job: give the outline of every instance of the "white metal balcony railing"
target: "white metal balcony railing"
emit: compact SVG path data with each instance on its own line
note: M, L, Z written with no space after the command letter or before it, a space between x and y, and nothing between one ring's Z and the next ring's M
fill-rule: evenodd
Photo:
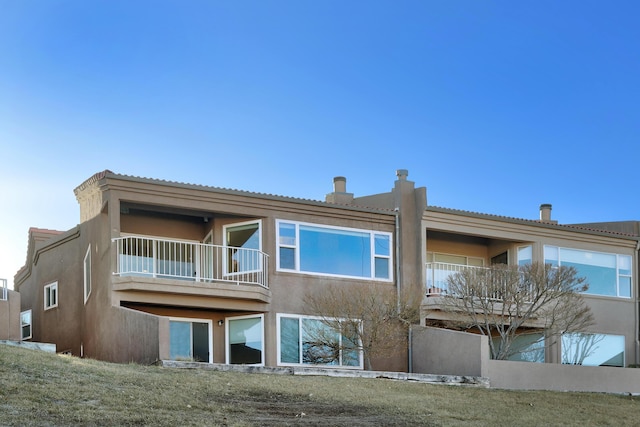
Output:
M426 295L433 297L451 294L448 288L448 277L459 272L467 270L485 271L490 270L486 267L480 267L452 264L435 262L426 264ZM487 280L487 284L479 290L477 286L472 289L463 290L464 295L455 295L453 296L462 297L469 296L485 298L497 301L502 301L505 295L505 288L498 283L491 283L491 280ZM521 284L520 292L528 297L533 296L533 290L528 286ZM483 275L485 280L489 278L485 275Z
M7 279L0 279L0 300L7 300L8 296L7 283Z
M124 276L144 276L158 278L169 278L202 282L222 281L237 284L258 285L268 289L268 255L258 250L235 247L133 236L119 237L112 240L117 245L117 263L115 275Z

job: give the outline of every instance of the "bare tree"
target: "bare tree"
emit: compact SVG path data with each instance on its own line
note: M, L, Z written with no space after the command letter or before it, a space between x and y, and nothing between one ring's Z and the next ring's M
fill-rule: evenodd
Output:
M417 303L411 303L409 298L398 297L395 288L372 285L342 285L332 284L321 292L310 292L306 294L304 301L309 312L317 316L319 321L318 326L307 331L307 347L303 350L308 361L320 363L330 363L337 360L341 355L352 359L362 352L365 369L370 370L372 357L390 357L405 347L409 325L417 321L419 314L419 307Z
M545 336L580 331L593 324L593 317L589 308L585 303L580 293L588 289L585 279L577 276L577 271L572 267L555 267L536 263L519 266L496 265L489 268L468 268L447 277L448 288L443 300L446 309L457 314L456 323L467 329L472 329L488 336L492 359L506 359L527 349L514 343L522 333L537 333L537 339L529 340L528 348L544 341Z

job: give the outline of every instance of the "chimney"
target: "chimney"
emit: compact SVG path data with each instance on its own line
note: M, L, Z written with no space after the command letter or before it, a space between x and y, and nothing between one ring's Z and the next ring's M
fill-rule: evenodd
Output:
M327 203L344 204L352 204L354 197L353 193L346 193L346 178L342 176L338 176L333 178L333 192L326 195L325 199Z
M540 222L551 224L555 224L559 223L556 220L552 220L551 217L552 204L541 204L540 207Z
M333 181L334 187L334 193L346 193L346 178L341 176L337 176L339 177L334 177Z
M402 181L406 181L408 176L408 170L406 169L398 169L396 172L396 174L398 178L398 180Z

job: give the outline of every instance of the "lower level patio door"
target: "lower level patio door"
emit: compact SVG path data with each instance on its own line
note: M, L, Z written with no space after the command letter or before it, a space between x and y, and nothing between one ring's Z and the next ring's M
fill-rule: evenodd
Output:
M212 363L212 325L211 320L179 319L170 319L170 356L171 360L190 360L200 362Z

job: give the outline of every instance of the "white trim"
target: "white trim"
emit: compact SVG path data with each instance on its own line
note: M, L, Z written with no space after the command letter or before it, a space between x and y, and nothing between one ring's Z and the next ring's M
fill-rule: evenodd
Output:
M57 307L59 298L58 289L58 282L56 281L48 284L44 286L43 290L43 294L44 309L45 311ZM52 299L54 302L52 303Z
M191 339L193 339L193 332L192 323L206 323L208 326L208 363L213 363L213 321L210 319L193 318L185 317L174 317L170 316L168 321L174 321L179 322L190 323L191 331ZM170 335L169 336L169 348L170 346ZM194 342L191 342L192 347ZM170 328L168 333L170 334Z
M301 321L304 319L318 320L322 321L323 317L319 316L282 313L276 313L276 347L277 355L276 362L278 366L302 366L306 367L313 366L320 366L329 368L344 369L363 369L364 363L364 357L362 348L358 348L358 366L353 366L343 365L341 359L341 363L337 365L323 364L296 363L284 362L281 361L281 318L297 318L299 322L299 333L298 342L300 346L300 351L302 351L302 332ZM343 318L335 318L335 320L346 320ZM360 328L363 327L362 321L360 321ZM299 360L303 360L301 355Z
M633 275L633 256L628 254L611 252L607 252L569 247L543 244L543 262L546 262L546 255L545 250L547 248L556 250L557 258L553 260L556 261L558 266L562 266L562 257L559 255L562 249L569 251L615 256L615 262L616 280L615 287L616 295L609 295L589 292L589 290L580 294L587 296L593 296L609 298L618 298L626 300L632 300L635 293ZM628 296L620 296L620 277L630 277L631 284L630 295ZM620 257L628 257L630 260L630 274L620 274ZM597 266L594 263L589 265Z
M91 294L92 288L92 283L91 252L91 244L89 244L83 260L83 285L84 303L86 303L88 299Z
M223 240L222 246L226 248L229 247L235 247L229 245L227 241L227 228L237 227L245 225L258 224L258 249L236 247L240 249L250 249L262 252L262 232L263 228L261 219L255 219L246 221L224 224L222 228ZM261 257L258 257L258 265L256 270L246 270L235 272L228 272L228 264L227 253L226 249L223 253L223 272L224 276L231 276L249 273L261 272L263 267Z
M390 282L394 282L393 233L384 231L379 231L368 229L347 227L303 222L292 220L280 219L275 219L276 251L276 271L308 275L376 281ZM369 276L358 276L300 270L300 236L299 225L329 230L355 232L369 235L370 253L370 269ZM281 244L279 240L279 231L281 223L292 224L295 226L295 245ZM294 269L280 268L280 248L289 248L294 250ZM375 252L375 235L385 236L389 236L389 255L377 255ZM389 278L375 278L375 262L376 258L384 259L388 259L389 265Z
M29 340L32 338L33 334L33 314L31 309L27 309L29 310L25 310L20 313L20 332L21 340ZM29 336L25 337L23 335L23 325L22 318L23 314L27 314L25 313L29 313L30 321L28 324L29 326L29 332L30 332Z
M225 363L230 364L229 324L230 321L235 320L254 318L260 318L261 336L261 362L257 364L250 364L256 366L264 366L265 362L265 341L264 314L253 314L251 315L247 315L226 317L224 322L225 326Z

